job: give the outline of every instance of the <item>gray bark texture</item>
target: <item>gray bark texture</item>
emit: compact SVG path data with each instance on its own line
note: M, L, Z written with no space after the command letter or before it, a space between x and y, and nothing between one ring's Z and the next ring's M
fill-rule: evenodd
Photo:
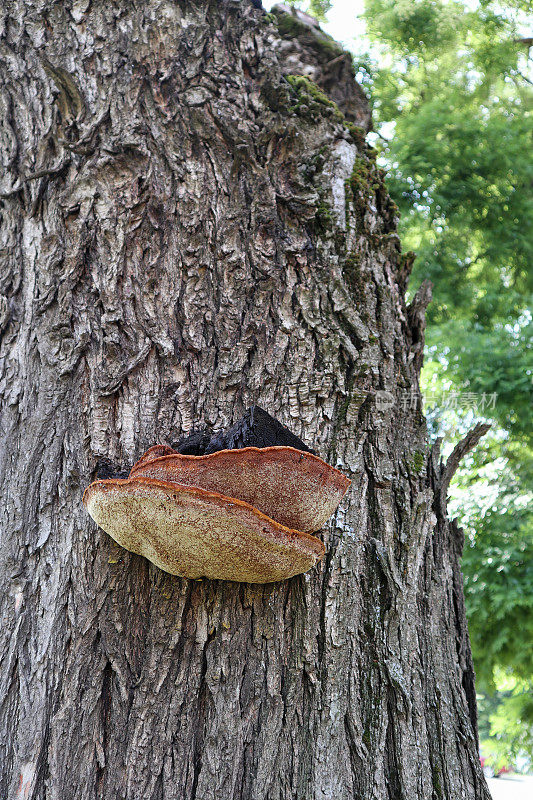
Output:
M410 256L403 257L396 231L397 213L364 135L311 82L287 75L280 23L245 0L115 0L7 0L0 9L0 408L1 584L0 798L8 800L409 800L488 799L477 751L474 686L460 572L461 532L446 519L447 471L429 442L418 387L428 286L407 306L404 296ZM286 582L262 586L175 578L122 549L88 519L80 498L102 464L126 471L150 444L173 443L195 428L223 429L257 402L354 482L323 536L327 556L314 571Z

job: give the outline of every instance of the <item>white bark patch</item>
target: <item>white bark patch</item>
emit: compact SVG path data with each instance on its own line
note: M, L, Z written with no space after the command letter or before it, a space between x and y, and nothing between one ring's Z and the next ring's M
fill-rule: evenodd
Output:
M71 15L75 22L79 24L82 20L90 4L90 0L74 0L72 7L70 11Z
M17 612L21 609L23 601L23 592L21 591L17 591L15 595L15 611Z
M28 762L22 766L18 789L15 800L27 800L30 796L36 769L36 763L32 762Z
M345 195L345 182L351 175L354 165L357 152L355 146L344 140L340 140L335 145L332 151L332 159L324 168L325 175L329 175L331 186L333 206L333 210L337 224L342 230L346 230Z

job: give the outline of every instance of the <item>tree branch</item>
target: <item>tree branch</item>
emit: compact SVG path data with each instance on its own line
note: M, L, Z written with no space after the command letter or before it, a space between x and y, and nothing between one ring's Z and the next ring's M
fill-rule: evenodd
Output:
M491 427L491 423L478 423L455 447L447 461L443 471L440 486L440 495L444 508L446 501L446 496L451 480L457 469L461 460L474 448Z

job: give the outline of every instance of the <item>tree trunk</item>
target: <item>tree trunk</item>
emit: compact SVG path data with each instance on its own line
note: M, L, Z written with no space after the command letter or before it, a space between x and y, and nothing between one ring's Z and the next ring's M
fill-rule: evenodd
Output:
M473 679L460 573L461 534L445 517L446 490L450 475L429 445L418 386L427 288L407 308L404 297L409 258L401 256L395 208L364 136L311 83L282 75L277 24L246 0L148 0L144 2L9 0L0 12L1 98L0 446L2 628L0 718L0 797L21 799L296 800L489 798L478 760ZM82 492L102 466L127 470L147 447L158 442L172 444L195 428L223 429L256 402L352 479L351 489L323 536L327 557L311 572L280 584L256 585L176 578L122 549L90 521L81 503Z

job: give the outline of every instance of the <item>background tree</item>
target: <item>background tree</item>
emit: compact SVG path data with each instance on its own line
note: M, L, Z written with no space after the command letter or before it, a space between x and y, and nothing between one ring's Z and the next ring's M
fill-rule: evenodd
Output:
M396 212L365 136L312 81L282 73L279 27L250 3L233 0L64 3L15 1L0 10L2 109L0 406L2 526L1 599L0 796L22 798L198 798L337 798L488 797L477 753L475 697L459 564L463 535L446 517L446 494L457 463L484 431L476 428L443 465L437 446L429 447L418 385L428 291L424 285L407 306L404 295L411 259L401 257ZM314 572L280 584L261 586L177 579L119 548L90 522L81 505L82 489L100 472L127 468L152 442L172 443L195 428L223 429L257 401L352 478L351 491L324 534L327 556Z

